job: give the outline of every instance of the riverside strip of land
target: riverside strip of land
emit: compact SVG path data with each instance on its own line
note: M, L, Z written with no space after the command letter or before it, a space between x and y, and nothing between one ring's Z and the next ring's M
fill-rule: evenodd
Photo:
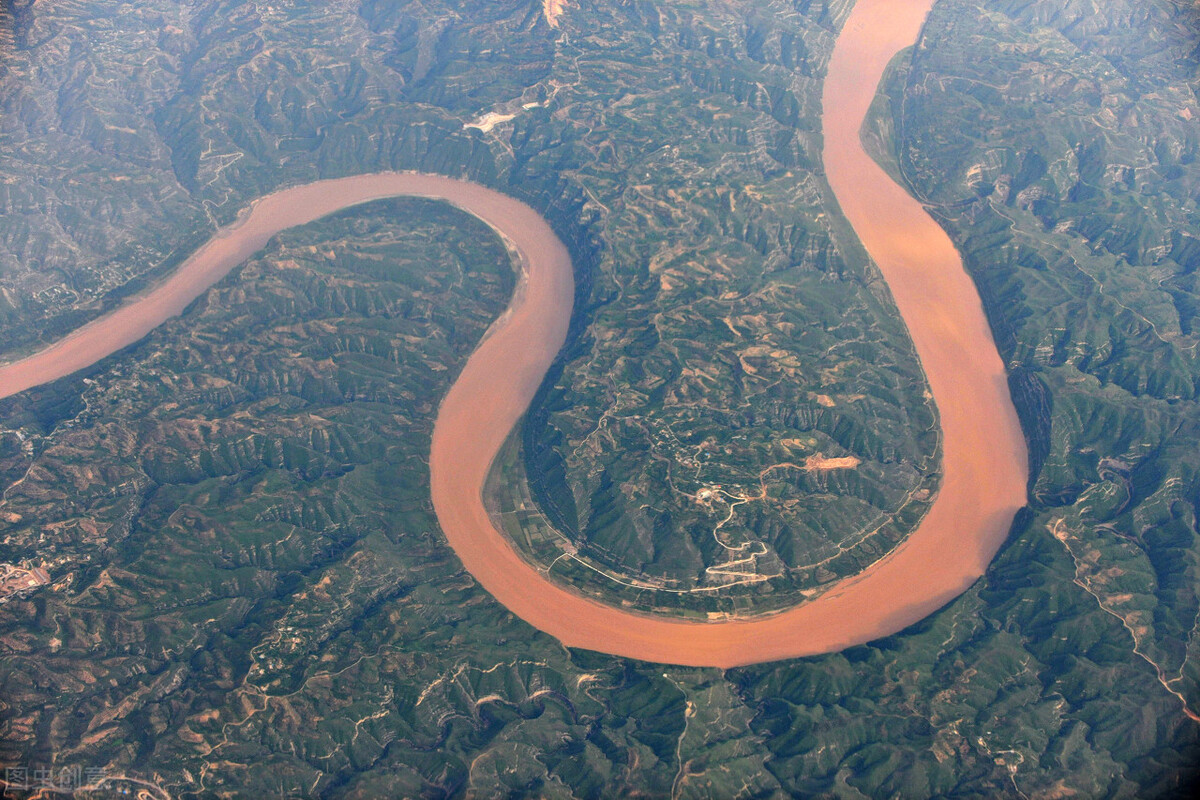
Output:
M489 592L514 613L568 645L660 662L724 667L836 650L895 632L956 597L982 573L1024 501L1027 463L1024 443L999 358L974 287L949 239L917 203L868 158L857 135L887 61L915 39L932 0L900 3L859 0L836 46L825 88L825 156L829 179L847 216L891 287L927 374L943 427L943 482L939 496L921 525L890 555L811 602L773 616L744 621L694 622L639 615L591 601L553 583L520 557L490 520L480 494L494 457L525 410L564 339L570 317L573 283L568 252L539 214L515 200L473 184L437 176L403 173L362 175L291 188L260 199L238 223L219 233L158 288L33 356L0 368L0 398L67 375L139 340L265 244L277 232L375 198L412 195L444 199L477 216L499 231L520 256L524 271L512 305L474 353L440 407L430 457L432 499L443 531L465 566Z

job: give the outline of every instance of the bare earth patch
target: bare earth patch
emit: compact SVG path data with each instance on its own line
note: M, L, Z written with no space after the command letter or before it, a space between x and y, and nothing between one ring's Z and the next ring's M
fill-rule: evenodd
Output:
M854 456L836 457L828 458L819 453L812 455L808 456L805 461L805 469L812 471L855 468L861 463L860 459Z
M463 127L470 128L476 128L485 133L489 132L498 124L509 121L515 118L516 114L502 114L495 112L488 112L480 117L476 122L467 124Z
M543 0L543 13L546 20L551 27L557 28L559 18L563 12L566 4L564 0Z

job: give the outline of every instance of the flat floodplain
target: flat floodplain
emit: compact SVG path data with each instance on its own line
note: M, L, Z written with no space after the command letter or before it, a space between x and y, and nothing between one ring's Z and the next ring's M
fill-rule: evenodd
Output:
M866 155L857 135L889 59L915 40L932 1L859 0L833 52L824 93L825 162L829 181L846 215L886 279L912 337L940 414L943 437L943 478L939 495L923 521L900 547L858 575L838 583L817 599L788 611L749 620L697 622L635 614L582 597L553 582L521 558L491 521L481 495L493 458L526 409L565 338L574 298L569 253L538 213L512 198L464 181L413 173L381 173L329 180L283 190L258 200L238 222L217 234L158 287L31 357L0 367L0 398L69 375L141 339L263 246L280 231L374 199L406 195L444 199L489 223L519 253L523 272L512 304L471 356L440 407L430 453L432 502L447 540L480 584L516 615L568 645L656 662L725 667L833 651L894 633L949 602L980 576L1006 535L1016 512L1024 503L1028 456L1004 372L975 288L951 242L923 208Z

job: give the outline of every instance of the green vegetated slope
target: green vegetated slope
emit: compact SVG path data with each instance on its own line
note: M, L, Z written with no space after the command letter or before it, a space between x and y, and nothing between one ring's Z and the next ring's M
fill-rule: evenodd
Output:
M1038 460L1033 503L983 580L946 609L899 635L840 654L730 671L668 668L567 649L511 617L469 578L439 535L427 496L427 443L438 399L512 288L504 246L463 214L426 202L380 202L289 233L143 343L76 377L0 404L0 559L46 558L56 585L0 606L0 764L91 767L161 785L173 795L661 797L868 796L1185 796L1199 757L1192 640L1195 412L1177 374L1192 374L1187 332L1150 317L1186 368L1129 372L1130 365L1169 355L1141 348L1133 315L1158 313L1136 298L1174 286L1162 265L1188 256L1150 243L1142 265L1080 239L1068 223L1099 204L1060 198L1052 225L969 178L980 143L1024 149L1018 105L1035 95L1019 88L985 115L956 71L981 69L995 84L1005 57L1040 65L1103 45L1110 70L1159 63L1159 82L1138 97L1183 91L1196 41L1178 7L1151 3L1141 37L1123 37L1119 6L1108 28L1075 22L1050 1L996 9L953 0L938 5L923 47L891 88L905 176L939 209L983 288ZM46 221L69 205L51 194L100 191L55 178L51 134L76 143L60 158L97 158L118 127L171 141L169 158L138 178L151 187L179 181L179 210L148 202L167 228L201 237L256 194L282 183L376 168L419 167L475 177L535 201L570 243L583 277L572 348L526 436L545 508L587 463L567 448L574 410L594 401L593 428L607 410L583 353L610 359L680 285L681 332L707 307L685 280L798 287L788 298L840 297L877 310L867 268L827 217L781 176L818 175L812 143L763 190L762 151L772 76L805 75L793 30L810 54L826 52L847 7L804 3L697 5L634 3L569 8L559 33L544 26L536 3L327 6L312 12L232 4L174 9L136 40L137 19L91 7L19 7L3 67L4 134L5 190L24 204L0 218L8 242L33 248ZM875 391L813 389L821 352L802 352L790 403L826 393L840 415L867 399L874 415L907 404L900 368L875 367ZM685 82L642 66L659 52L721 68L707 98L726 105L691 124L664 99ZM743 190L729 198L729 228L705 228L704 181L677 184L660 140L695 141L717 136L695 174ZM169 262L173 241L134 200L109 193L106 228L150 252L143 275ZM724 243L697 267L626 258L692 218L694 242ZM772 262L780 195L797 203L796 224L811 225L812 263ZM1186 219L1190 164L1141 186L1168 219ZM178 73L179 88L148 126L142 105L106 97ZM711 362L781 328L730 316L729 340L708 339ZM870 314L860 324L873 353L905 358L897 322ZM73 102L56 105L57 88L92 63L109 71L138 46L127 80L80 79ZM93 107L124 121L48 132L42 116ZM1002 229L1045 258L1045 265L1001 243L987 213L1030 214ZM16 349L41 309L17 303L3 333ZM521 114L486 135L461 127L488 110ZM1080 123L1056 102L1034 115L1048 132ZM655 387L631 372L610 386L645 404ZM1076 292L1057 247L1102 279ZM54 268L103 275L79 243ZM642 354L647 370L679 356L666 337ZM38 271L5 261L7 299ZM1174 123L1149 100L1137 117L1143 131ZM1108 331L1113 364L1075 346ZM137 70L168 43L180 49L172 68ZM658 492L650 464L615 486ZM784 456L750 440L733 460ZM720 115L761 121L741 141ZM867 364L858 343L832 363ZM585 520L597 491L588 488L574 513ZM616 444L634 440L630 423L611 432ZM1046 93L1072 84L1047 72ZM620 112L641 100L648 118ZM85 298L60 303L89 314Z

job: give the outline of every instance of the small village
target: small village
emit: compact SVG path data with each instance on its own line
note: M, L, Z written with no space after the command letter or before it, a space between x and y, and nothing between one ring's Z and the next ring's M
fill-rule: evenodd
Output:
M41 567L22 568L9 563L0 563L0 604L6 603L12 598L26 592L51 583L50 575Z

